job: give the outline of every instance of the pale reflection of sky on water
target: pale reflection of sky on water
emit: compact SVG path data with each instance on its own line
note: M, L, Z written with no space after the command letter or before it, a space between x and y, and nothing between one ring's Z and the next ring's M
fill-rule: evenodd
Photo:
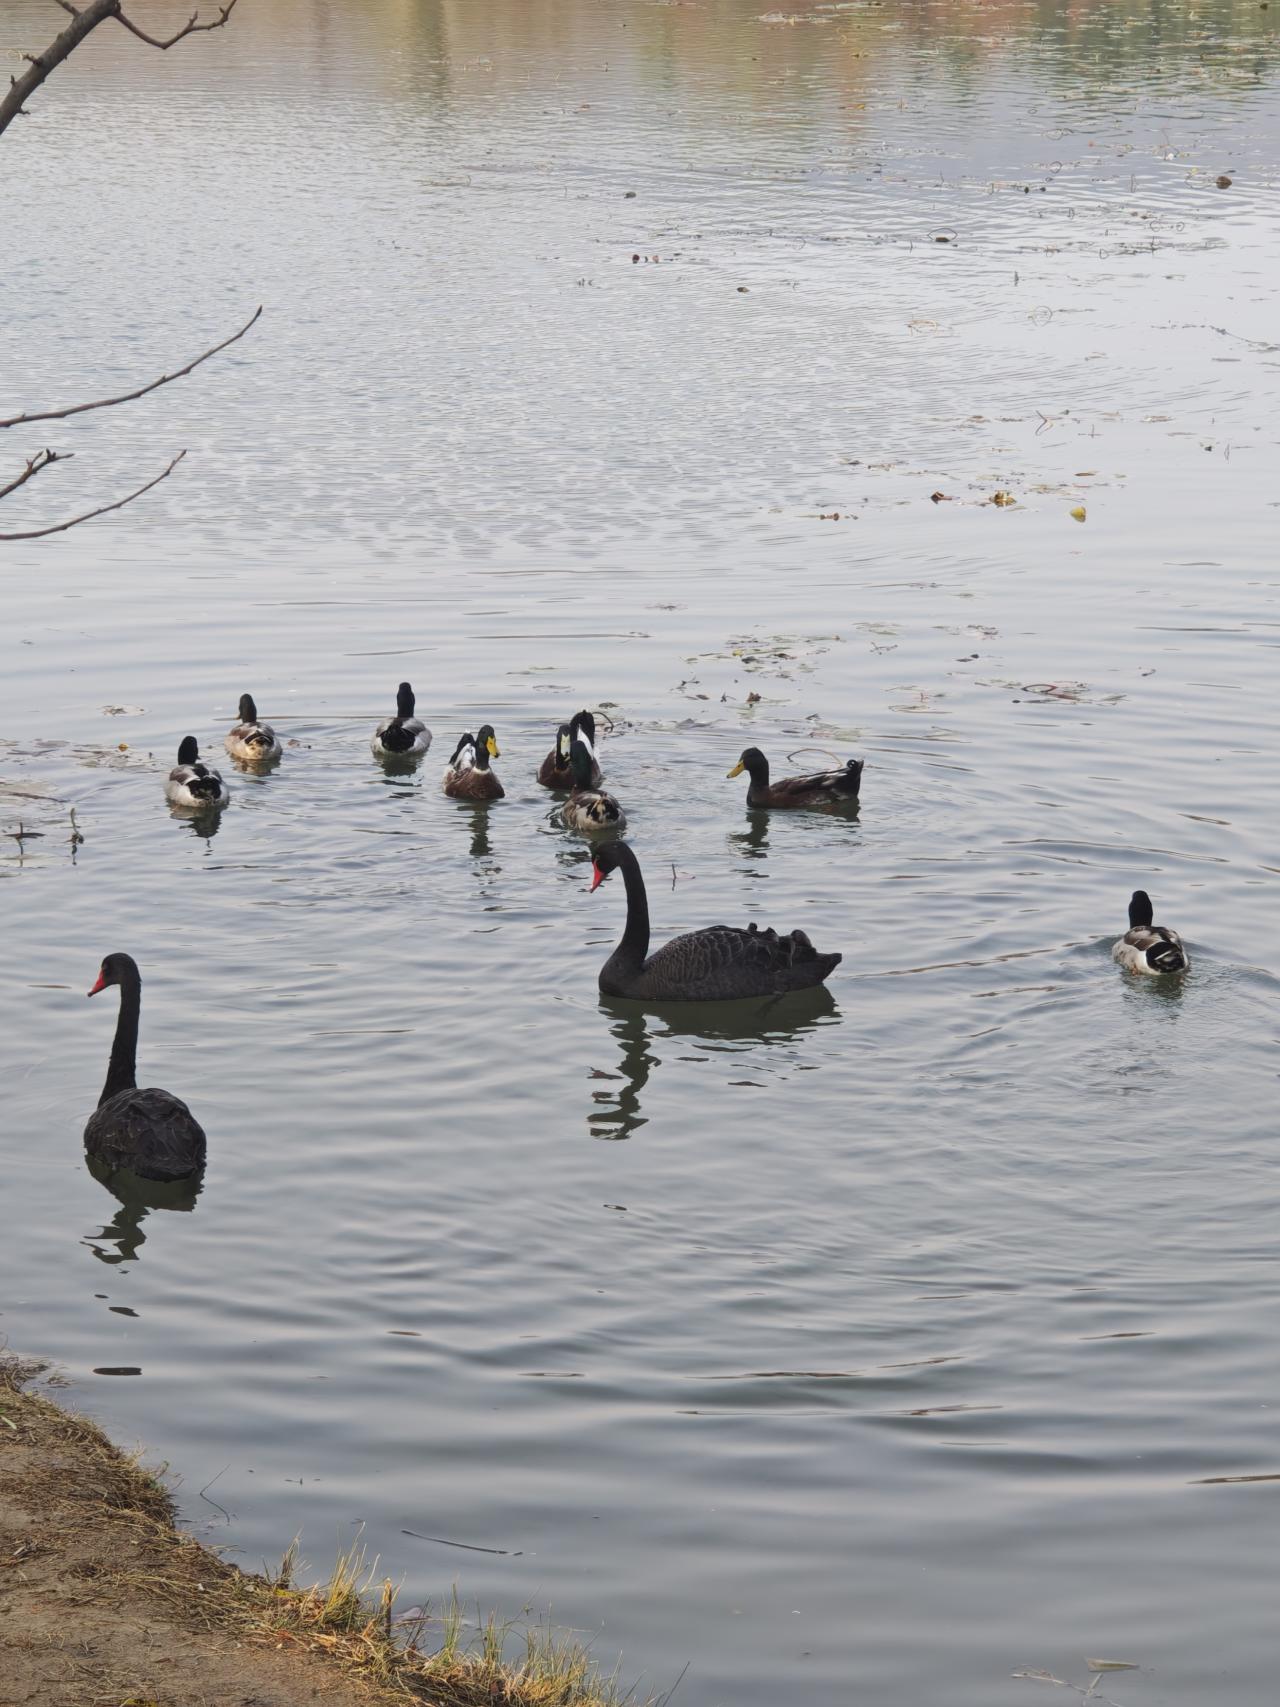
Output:
M299 1531L318 1570L356 1525L413 1602L459 1590L506 1613L528 1603L593 1636L599 1654L699 1707L798 1700L985 1707L1035 1698L1027 1666L1088 1683L1086 1654L1139 1662L1105 1690L1130 1707L1257 1707L1274 1673L1272 1488L1276 1443L1276 729L1277 13L1249 6L517 4L243 2L231 27L157 57L104 28L1 141L0 414L127 388L266 312L235 350L131 408L0 436L0 480L43 443L76 453L0 506L6 531L105 503L189 448L175 476L119 516L51 540L1 547L0 827L44 834L3 848L6 1229L0 1332L65 1364L81 1403L174 1466L187 1518L255 1563ZM622 926L618 880L598 891L530 779L560 717L585 701L610 710L604 762L649 878L655 933L758 916L846 953L826 997L766 1012L646 1015L596 998L594 974ZM210 1133L211 1166L198 1199L117 1203L84 1168L78 1134L104 1073L113 1016L81 994L111 947L143 963L142 1074L188 1097ZM168 816L160 778L188 730L215 752L245 687L293 744L269 778L244 777L213 836ZM753 819L726 771L749 741L774 756L866 755L860 816ZM1196 967L1181 991L1126 987L1105 954L1139 882L1189 938ZM437 774L458 729L495 723L508 798L486 814L442 800ZM406 674L437 742L417 779L383 777L366 744ZM56 8L21 0L0 15L3 63L57 31ZM195 1493L214 1476L229 1527Z

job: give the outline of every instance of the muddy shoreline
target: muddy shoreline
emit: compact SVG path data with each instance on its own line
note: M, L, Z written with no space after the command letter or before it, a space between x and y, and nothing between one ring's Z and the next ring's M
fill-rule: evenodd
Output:
M284 1570L276 1579L240 1570L180 1528L162 1476L114 1445L96 1424L61 1406L40 1364L6 1356L0 1359L0 1707L84 1707L87 1702L149 1707L372 1707L408 1699L461 1707L480 1702L553 1707L611 1707L621 1694L598 1676L586 1652L530 1631L513 1661L506 1627L493 1624L465 1633L454 1607L406 1628L395 1616L392 1584L376 1585L358 1557L341 1560L328 1583L299 1588Z

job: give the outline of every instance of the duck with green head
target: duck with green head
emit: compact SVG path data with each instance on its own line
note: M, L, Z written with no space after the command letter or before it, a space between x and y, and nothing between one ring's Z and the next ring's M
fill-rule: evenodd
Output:
M769 761L760 749L751 746L741 754L738 762L727 774L729 778L737 777L745 770L750 777L746 803L753 808L797 808L830 806L854 803L858 801L864 760L849 759L844 766L821 772L786 778L771 783Z
M493 725L485 723L474 735L468 732L461 736L447 765L442 780L443 792L452 798L477 801L503 798L505 790L490 765L491 758L500 756Z

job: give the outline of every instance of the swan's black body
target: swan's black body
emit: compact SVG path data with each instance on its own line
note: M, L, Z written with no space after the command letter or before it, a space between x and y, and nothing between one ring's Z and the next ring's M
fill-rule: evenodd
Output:
M183 1101L160 1089L136 1087L136 1058L141 980L137 965L128 954L116 953L106 957L91 995L113 984L120 987L121 1003L108 1074L98 1105L83 1131L86 1151L92 1159L113 1170L122 1168L154 1181L189 1178L204 1166L207 1146L204 1132Z
M828 771L781 779L771 783L769 761L760 749L752 747L744 751L736 765L728 774L731 779L746 770L751 778L746 799L752 808L799 808L856 802L859 797L864 760L850 759L845 765Z
M628 901L627 923L622 940L601 971L598 983L603 994L653 1001L724 1001L797 991L823 984L843 955L818 953L803 931L783 935L751 925L744 929L719 925L677 937L649 956L650 931L646 892L636 855L625 842L610 842L595 853L593 890L614 869L622 869Z

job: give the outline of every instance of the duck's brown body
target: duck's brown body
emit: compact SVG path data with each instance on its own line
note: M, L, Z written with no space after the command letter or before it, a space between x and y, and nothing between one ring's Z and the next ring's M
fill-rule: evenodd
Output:
M758 748L746 749L728 776L732 778L747 770L751 776L746 800L750 807L787 809L830 806L852 803L858 801L864 761L851 758L844 766L822 772L770 781L769 761Z
M448 797L474 801L482 801L503 798L506 792L490 766L490 758L500 756L492 726L484 725L475 737L468 732L461 737L447 766L442 781L443 791Z

